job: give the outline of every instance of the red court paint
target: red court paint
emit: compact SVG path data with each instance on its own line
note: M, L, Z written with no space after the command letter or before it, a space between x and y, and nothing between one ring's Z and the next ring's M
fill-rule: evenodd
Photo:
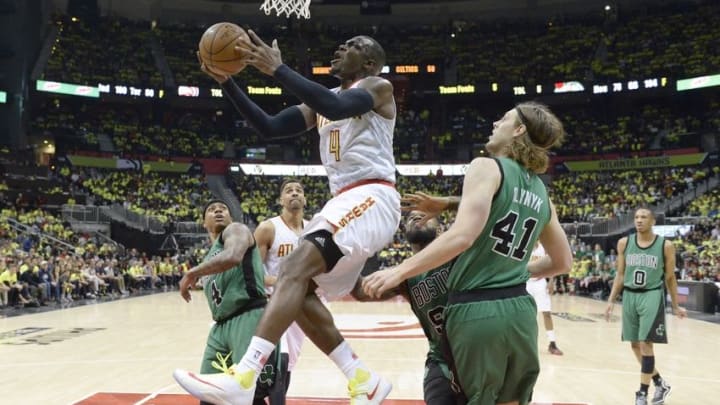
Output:
M74 404L75 405L132 405L147 398L149 394L131 393L98 393L94 395ZM198 400L186 394L160 394L155 397L144 402L143 405L198 405ZM346 399L330 398L288 398L287 405L335 405L346 404L350 401ZM424 405L423 400L397 400L389 399L384 401L382 405ZM530 405L591 405L587 403L533 403Z

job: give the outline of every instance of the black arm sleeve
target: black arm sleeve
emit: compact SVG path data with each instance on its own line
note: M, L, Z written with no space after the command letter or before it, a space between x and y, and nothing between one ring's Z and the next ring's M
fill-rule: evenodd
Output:
M323 116L331 120L337 120L360 115L371 111L374 106L374 101L372 96L367 90L358 88L346 90L337 94L317 83L307 79L284 64L275 69L274 77L289 90L301 99L304 103Z
M300 109L295 106L289 107L284 109L274 116L270 116L252 101L237 85L231 77L221 85L226 94L234 106L248 121L257 130L264 136L273 136L292 135L302 133L307 130L305 119Z

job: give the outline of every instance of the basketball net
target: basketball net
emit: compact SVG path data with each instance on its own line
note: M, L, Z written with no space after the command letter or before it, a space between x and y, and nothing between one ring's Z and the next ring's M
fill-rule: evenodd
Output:
M310 14L309 7L312 0L264 0L264 1L260 8L266 15L270 15L274 9L278 16L285 14L288 18L294 16L298 18L302 17L306 19L310 19Z

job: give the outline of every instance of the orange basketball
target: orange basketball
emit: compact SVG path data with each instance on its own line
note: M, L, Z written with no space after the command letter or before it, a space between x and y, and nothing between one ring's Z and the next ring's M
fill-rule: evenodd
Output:
M250 41L249 37L244 29L235 24L227 22L223 22L212 25L204 32L199 43L199 51L201 59L206 65L214 70L218 70L230 75L236 74L244 69L246 65L242 60L242 55L236 52L234 45L239 38Z

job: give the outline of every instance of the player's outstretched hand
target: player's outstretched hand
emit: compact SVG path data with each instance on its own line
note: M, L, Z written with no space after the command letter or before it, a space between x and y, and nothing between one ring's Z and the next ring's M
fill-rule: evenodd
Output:
M190 302L192 299L190 292L191 287L195 285L197 281L197 277L191 272L186 272L183 276L179 284L179 290L182 297L186 302Z
M364 278L362 282L362 287L365 294L372 298L378 299L382 297L384 293L398 286L402 280L399 276L399 272L395 271L395 267L377 271Z
M687 313L686 309L681 307L676 307L678 308L674 308L673 311L674 315L681 319L682 319L687 317Z
M432 196L423 192L412 193L404 195L401 200L401 209L404 211L411 211L416 210L424 212L426 215L418 221L418 226L422 226L429 220L439 215L447 206L447 201L442 197Z
M215 80L220 84L221 84L228 80L230 77L229 75L215 71L206 65L203 61L200 55L199 50L196 54L200 65L201 70L207 74Z
M252 42L241 39L237 40L235 47L236 52L243 55L243 59L248 65L252 65L265 74L272 76L278 67L283 64L280 50L276 39L274 39L271 47L256 35L253 30L248 30L247 32Z
M614 308L614 304L608 304L608 305L605 312L605 320L609 322L612 316L612 313Z

